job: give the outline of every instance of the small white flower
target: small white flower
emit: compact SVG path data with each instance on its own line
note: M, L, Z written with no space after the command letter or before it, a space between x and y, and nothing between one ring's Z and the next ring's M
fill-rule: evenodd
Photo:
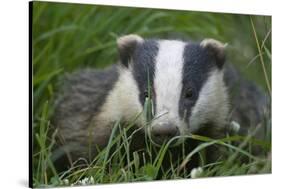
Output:
M240 124L239 123L235 121L231 121L230 126L230 130L235 133L238 133L240 129Z
M87 185L88 184L88 180L89 180L87 176L86 178L82 179L81 184L83 185Z
M200 167L196 168L194 168L192 169L190 174L191 176L191 178L197 178L201 176L203 172L203 169Z
M86 177L83 179L78 181L77 184L77 185L81 185L86 186L84 185L94 184L95 182L94 183L94 179L91 175L91 177Z
M63 179L63 185L69 185L69 180L67 179Z
M89 183L92 184L96 183L94 181L94 179L91 175Z

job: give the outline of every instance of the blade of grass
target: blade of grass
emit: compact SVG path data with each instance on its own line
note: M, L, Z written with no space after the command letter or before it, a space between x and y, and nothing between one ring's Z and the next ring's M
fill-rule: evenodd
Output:
M251 16L250 15L250 19L252 28L256 42L256 43L260 57L260 61L262 65L263 70L265 79L266 80L266 84L268 91L271 97L271 87L269 81L269 80L265 66L265 65L261 49L257 35L255 27Z

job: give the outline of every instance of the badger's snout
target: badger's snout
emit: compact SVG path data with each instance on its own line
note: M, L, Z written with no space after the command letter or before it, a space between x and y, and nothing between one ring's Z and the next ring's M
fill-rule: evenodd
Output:
M166 142L172 138L179 135L180 133L178 127L174 124L169 122L167 123L159 123L152 126L151 130L151 134L152 140L158 144L162 144L162 143Z

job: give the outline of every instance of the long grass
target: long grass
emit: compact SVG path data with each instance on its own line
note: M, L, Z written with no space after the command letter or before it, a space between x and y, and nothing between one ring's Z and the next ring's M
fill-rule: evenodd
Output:
M121 123L116 123L107 147L100 152L91 162L85 162L86 166L82 167L78 163L64 172L58 172L51 159L53 149L55 145L54 141L57 131L53 129L50 120L53 114L54 100L59 89L59 77L65 73L85 67L102 68L114 63L118 60L115 38L125 34L136 33L145 37L161 38L170 37L197 40L205 38L215 38L229 44L228 59L239 68L246 78L253 80L271 95L271 17L257 16L207 13L178 11L174 11L117 7L39 2L35 2L33 12L33 33L32 40L33 56L32 60L33 72L33 103L34 109L33 134L33 184L37 187L47 186L76 185L146 181L158 179L182 179L191 177L191 172L185 169L185 165L190 163L193 156L199 155L200 159L199 163L203 171L200 175L201 177L216 176L226 176L259 173L271 173L271 130L267 129L267 137L263 140L256 140L251 137L230 136L221 140L215 140L205 137L192 135L185 137L202 142L192 152L185 152L183 147L183 155L175 162L171 162L168 170L162 167L164 156L171 156L168 143L159 147L154 147L147 138L146 148L137 152L130 152L130 145L134 136L138 131L128 134L127 130L133 126L134 121L125 126ZM210 164L206 163L203 151L209 146L223 146L226 150L227 158ZM254 144L260 146L265 156L261 157L253 156L251 150ZM270 106L265 112L265 128L271 128ZM158 151L157 156L152 155L154 151ZM243 164L239 159L247 159Z

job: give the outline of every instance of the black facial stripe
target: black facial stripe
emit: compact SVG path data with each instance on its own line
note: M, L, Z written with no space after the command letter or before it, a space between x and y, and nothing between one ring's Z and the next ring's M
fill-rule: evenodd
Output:
M185 47L183 57L184 61L182 78L182 82L183 86L179 103L179 114L187 123L190 116L192 108L195 104L198 99L200 91L203 85L206 81L211 71L216 68L215 63L215 59L210 56L206 49L202 48L199 44L192 43L188 43ZM186 90L190 89L191 87L193 95L190 99L186 99L185 96Z
M145 98L145 93L143 93L147 90L148 84L148 79L150 82L150 86L153 88L154 73L155 67L155 59L157 55L158 51L158 45L157 41L153 40L147 40L142 43L137 45L133 57L133 74L138 86L140 92L139 97L140 101L144 106Z

